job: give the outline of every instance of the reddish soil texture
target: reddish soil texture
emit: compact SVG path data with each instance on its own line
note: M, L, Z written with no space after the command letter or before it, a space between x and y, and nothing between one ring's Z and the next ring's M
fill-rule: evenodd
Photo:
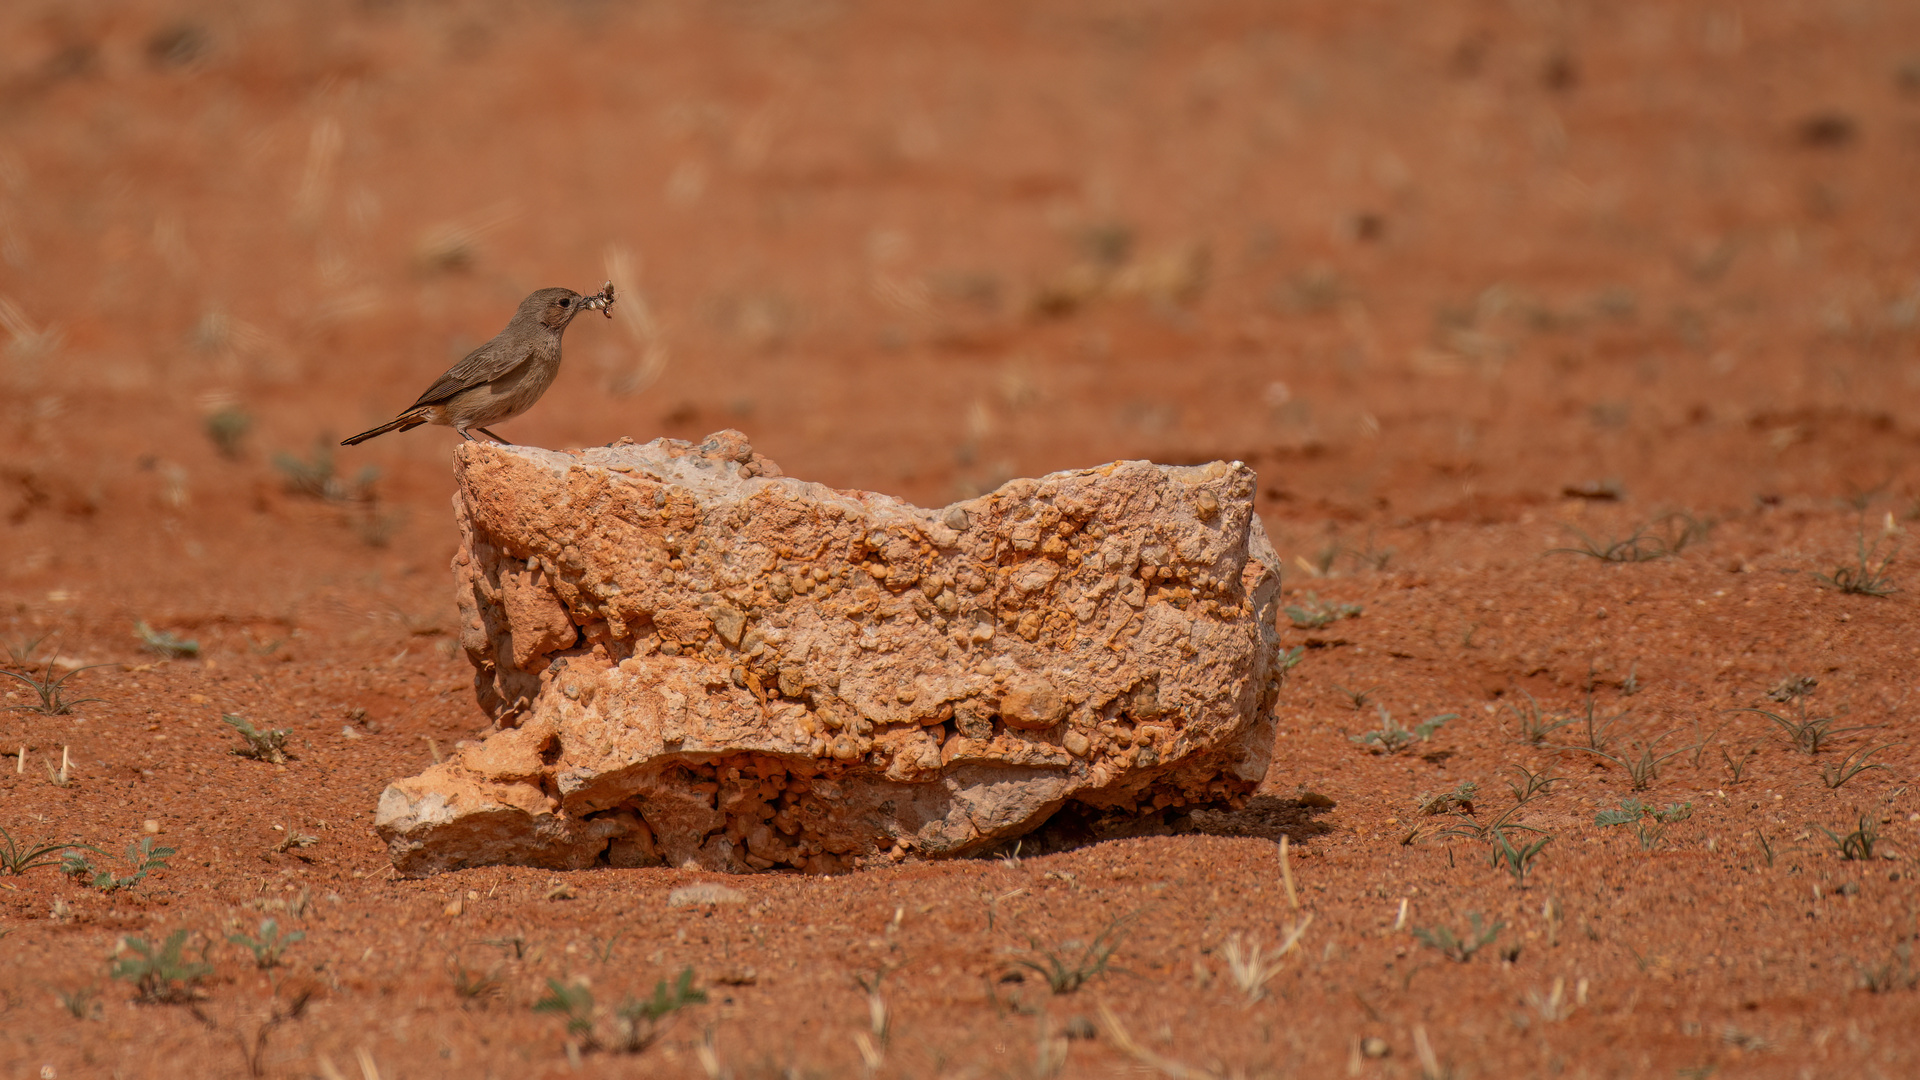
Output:
M17 843L84 841L113 854L143 836L175 851L164 870L108 892L43 866L0 879L0 1068L7 1076L802 1076L1909 1077L1920 1071L1915 519L1920 510L1920 6L1898 3L814 3L15 3L0 16L0 630L36 671L67 672L72 715L3 714L0 823ZM1054 828L1009 858L727 881L744 903L670 908L669 891L712 877L669 869L553 874L509 867L394 881L369 825L379 790L481 729L465 661L452 646L448 432L431 428L332 453L331 480L314 448L393 414L536 286L591 287L621 281L617 318L576 324L556 389L503 435L553 447L741 428L789 474L941 504L1009 478L1125 457L1254 462L1299 623L1284 632L1303 652L1283 697L1279 751L1257 804L1092 840ZM641 1056L592 1049L535 1002L583 977L610 1043L618 1002L690 967L703 992ZM211 964L185 1003L145 1005L109 965L184 930L185 961ZM1031 962L1107 931L1112 968L1054 995ZM1312 918L1257 999L1238 984L1228 954ZM223 712L292 732L285 765L239 758ZM1359 741L1387 713L1399 724L1458 715L1396 754ZM238 943L267 917L303 936L266 970ZM1424 943L1477 918L1499 933L1465 960ZM1684 821L1597 824L1626 799L1691 809ZM1541 849L1523 882L1498 864L1499 838ZM136 637L136 623L199 646L171 659ZM1560 779L1511 815L1523 769ZM1468 783L1478 792L1451 818L1419 807Z

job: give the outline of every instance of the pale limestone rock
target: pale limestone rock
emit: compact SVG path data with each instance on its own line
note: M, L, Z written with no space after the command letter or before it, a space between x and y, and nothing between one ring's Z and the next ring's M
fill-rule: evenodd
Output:
M941 510L787 478L730 430L697 445L674 440L563 452L472 443L459 447L456 510L465 541L454 563L466 647L481 703L498 726L484 741L383 793L376 823L399 870L413 875L494 862L556 867L670 865L737 871L791 866L824 873L876 859L962 854L1032 829L1069 801L1112 812L1230 802L1253 790L1266 771L1280 674L1274 619L1279 565L1252 510L1254 473L1240 462L1178 468L1131 461L1010 482L997 491Z

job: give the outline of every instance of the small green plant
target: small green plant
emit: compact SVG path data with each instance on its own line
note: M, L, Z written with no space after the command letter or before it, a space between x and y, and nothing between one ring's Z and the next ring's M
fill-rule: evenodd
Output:
M566 983L550 976L547 980L548 994L532 1005L533 1011L560 1015L565 1019L567 1034L589 1048L597 1046L593 1039L594 998L588 987L579 983Z
M1435 732L1448 721L1458 718L1458 714L1442 714L1431 717L1409 730L1398 724L1384 706L1376 706L1381 722L1381 728L1355 736L1350 736L1350 741L1368 746L1376 752L1395 754L1401 753L1417 742L1428 742Z
M694 970L687 966L673 982L657 981L652 998L643 1000L629 996L615 1012L615 1029L614 1050L629 1053L639 1053L655 1042L664 1032L671 1017L681 1009L708 1001L704 990L693 987Z
M26 636L7 642L5 646L9 657L8 663L13 667L25 669L31 667L33 655L38 651L39 647L53 635L54 631L48 631L37 636L28 637Z
M372 500L380 473L376 467L370 465L363 468L352 483L346 482L336 475L331 441L323 437L317 440L311 459L304 459L285 451L276 453L272 460L274 467L284 475L287 490L291 493L332 502L363 502Z
M1280 655L1277 667L1279 675L1283 676L1299 665L1304 657L1305 646L1295 646Z
M1285 606L1284 610L1295 629L1319 629L1345 618L1357 617L1364 610L1359 605L1327 603L1320 601L1315 593L1309 592L1301 604Z
M1692 747L1682 747L1657 756L1652 747L1670 734L1669 732L1655 738L1651 744L1642 744L1639 757L1626 757L1586 747L1570 748L1583 751L1617 764L1629 775L1631 791L1646 791L1658 776L1658 767L1672 758L1688 752Z
M0 828L0 873L21 875L34 868L59 862L59 853L65 850L85 846L72 844L48 843L26 847L19 846L7 830Z
M604 965L612 960L615 948L622 938L627 936L626 931L619 931L603 942L597 937L592 940L591 953L596 961Z
M99 999L99 989L95 986L85 986L70 991L56 990L55 997L74 1019L99 1019L103 1013L103 1008Z
M1723 747L1720 752L1729 775L1729 785L1736 785L1743 782L1745 769L1757 752L1757 748L1749 746L1743 755L1737 759Z
M1579 539L1579 546L1550 549L1549 554L1565 553L1588 556L1604 562L1625 563L1640 563L1678 555L1688 547L1705 539L1713 525L1684 512L1675 512L1636 527L1630 535L1622 539L1596 540L1581 530L1570 529Z
M237 405L227 404L206 416L204 423L204 431L220 455L230 460L237 460L241 455L243 439L253 426L253 417Z
M1795 701L1796 711L1794 716L1787 717L1771 711L1755 708L1742 708L1727 711L1751 713L1765 717L1781 728L1789 737L1794 746L1810 755L1817 755L1825 742L1840 735L1869 729L1870 725L1835 729L1836 716L1808 716L1805 700L1802 696Z
M44 715L69 715L77 705L104 700L99 698L86 698L70 699L65 696L65 683L81 671L113 665L104 664L88 665L72 669L57 679L53 677L54 659L50 657L38 678L29 670L24 673L0 668L1 673L30 687L39 699L37 704L8 706L8 711L29 711Z
M1856 536L1856 559L1852 565L1836 567L1830 574L1813 574L1814 578L1824 586L1845 594L1879 597L1888 596L1898 590L1892 584L1888 572L1898 552L1899 544L1890 533L1884 532L1869 545L1866 528L1862 527ZM1883 543L1888 549L1882 554Z
M370 498L366 501L366 511L355 518L353 526L355 533L361 541L369 547L379 549L386 548L407 522L407 515L402 510L381 510L378 500Z
M1545 715L1536 699L1529 692L1521 691L1527 700L1524 706L1515 702L1507 702L1504 707L1515 716L1520 728L1520 740L1524 745L1539 746L1544 745L1548 736L1559 729L1577 722L1576 716Z
M276 920L270 917L260 920L257 936L236 932L229 935L228 942L246 948L253 954L257 967L263 970L278 966L286 950L306 937L303 931L282 932Z
M1555 838L1546 834L1523 846L1517 846L1508 838L1504 829L1495 829L1492 833L1494 849L1491 855L1491 865L1508 870L1517 885L1524 888L1529 874L1538 855Z
M1855 776L1862 772L1875 769L1887 769L1891 767L1883 763L1867 763L1870 758L1882 750L1890 748L1893 744L1887 744L1869 749L1863 748L1850 754L1837 764L1823 765L1821 773L1823 781L1829 789L1837 789Z
M1128 915L1114 920L1087 944L1075 939L1063 942L1057 951L1042 947L1036 939L1029 937L1029 944L1034 957L1015 960L1015 966L1032 970L1045 979L1051 991L1057 996L1074 992L1091 979L1108 971L1113 956L1129 929L1134 916Z
M284 764L289 758L285 748L286 741L292 733L290 729L280 729L258 730L244 718L233 714L222 714L222 721L234 729L243 738L245 745L229 749L230 754L275 764Z
M1369 701L1373 692L1378 689L1377 685L1356 690L1335 684L1334 689L1349 701L1352 708L1357 711L1363 708Z
M604 1045L595 1034L595 998L584 984L568 984L552 977L546 981L550 992L533 1005L534 1011L558 1014L565 1019L567 1032L583 1049L610 1049L616 1052L639 1053L654 1043L665 1030L669 1019L682 1008L707 1001L705 992L693 986L694 969L687 967L674 981L661 980L657 983L652 998L642 1000L629 995L613 1014L614 1039Z
M1513 822L1512 818L1531 801L1543 794L1558 777L1541 777L1521 768L1525 785L1508 784L1516 797L1516 803L1487 825L1481 825L1462 813L1453 813L1454 823L1440 832L1443 836L1468 838L1487 842L1491 845L1490 864L1508 870L1520 887L1524 886L1538 856L1553 838L1538 828ZM1508 834L1515 831L1533 834L1537 839L1517 845Z
M1604 828L1632 824L1643 850L1653 850L1661 841L1668 827L1691 818L1693 806L1691 802L1658 808L1636 799L1629 798L1621 800L1619 809L1599 811L1595 818L1595 824Z
M454 962L450 962L450 973L455 994L466 1004L483 1003L502 992L503 984L497 967L483 974Z
M1875 849L1879 842L1879 823L1876 817L1863 813L1858 816L1856 828L1843 836L1816 823L1810 823L1833 842L1842 859L1850 861L1870 861L1875 858Z
M111 977L134 983L140 1001L151 1003L177 1003L191 1001L195 995L194 984L214 971L212 965L205 962L205 949L200 962L188 962L182 955L188 935L187 929L175 930L158 949L145 939L128 936L122 938L122 948L134 955L113 960L109 968Z
M166 847L156 847L151 837L142 837L139 841L128 844L124 860L134 869L128 876L120 876L94 865L78 847L68 847L63 857L62 872L75 877L84 885L105 892L133 889L153 871L168 868L167 858L175 854L177 849ZM85 848L97 853L99 849Z
M1920 987L1920 971L1913 966L1913 945L1907 941L1893 946L1893 955L1888 961L1874 968L1860 968L1860 987L1872 993L1885 993L1903 990L1910 991Z
M1492 841L1496 831L1510 829L1539 833L1544 831L1532 827L1511 823L1513 816L1526 806L1525 802L1520 802L1509 808L1489 824L1481 825L1464 814L1456 812L1449 815L1455 822L1441 831L1440 836L1463 837L1479 841Z
M1631 709L1625 709L1610 716L1603 717L1599 714L1594 696L1590 692L1586 700L1583 718L1583 727L1587 741L1584 749L1604 753L1613 741L1609 734L1612 728L1629 715Z
M135 628L136 635L149 651L169 659L183 659L199 656L200 646L196 640L183 638L171 632L156 630L143 621L139 621Z
M1466 933L1458 935L1448 926L1414 927L1411 932L1417 940L1457 962L1467 962L1481 949L1493 942L1506 924L1498 920L1490 927L1483 926L1482 914L1476 911L1468 913L1470 928Z
M1552 794L1552 786L1566 778L1535 773L1522 766L1517 765L1512 768L1521 777L1521 783L1516 783L1512 780L1505 781L1518 803L1522 805L1535 799Z

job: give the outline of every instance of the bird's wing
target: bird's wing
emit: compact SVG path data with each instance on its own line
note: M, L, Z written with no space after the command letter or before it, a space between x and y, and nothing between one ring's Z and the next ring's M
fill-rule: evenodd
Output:
M511 348L503 342L496 340L479 347L453 366L423 393L411 408L441 403L462 391L493 381L524 365L536 351L532 344Z

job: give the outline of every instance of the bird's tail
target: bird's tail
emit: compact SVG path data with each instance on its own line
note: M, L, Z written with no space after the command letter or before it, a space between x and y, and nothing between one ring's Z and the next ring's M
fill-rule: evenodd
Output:
M399 430L404 431L428 422L425 416L419 411L409 411L379 426L346 439L341 442L342 447L355 445L390 431Z

